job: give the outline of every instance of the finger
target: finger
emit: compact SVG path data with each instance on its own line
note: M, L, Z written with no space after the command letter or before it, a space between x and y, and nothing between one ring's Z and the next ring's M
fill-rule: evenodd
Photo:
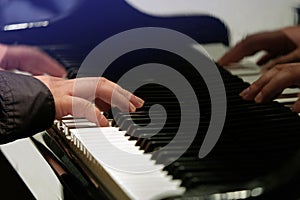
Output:
M267 63L261 68L261 71L264 72L274 67L275 65L280 64L289 63L297 61L299 61L300 59L299 51L297 50L295 50L288 54L271 60Z
M125 90L118 85L114 85L114 87L112 91L111 102L112 107L117 107L122 111L136 112L136 108L134 104L130 102L132 94L129 92Z
M300 111L300 99L298 99L293 105L291 108L292 111L295 112L299 113Z
M64 96L64 97L61 103L59 103L59 108L57 109L61 110L57 113L61 113L61 116L57 116L57 118L60 118L69 114L73 115L75 117L82 117L87 119L92 122L96 123L98 126L102 126L104 127L109 126L109 123L105 116L101 114L100 110L94 105L90 102L84 99L77 97L68 96Z
M266 44L265 40L266 34L256 34L254 35L248 36L234 47L222 56L217 63L223 66L229 65L231 63L235 63L239 61L243 58L247 56L253 55L259 51L264 49Z
M131 112L135 111L137 107L139 107L143 106L144 101L135 96L131 93L118 85L104 78L100 78L100 81L98 82L97 93L96 91L97 98L101 99L105 102L109 104L113 107L117 107L122 111L131 111Z
M276 95L280 94L283 90L293 84L293 74L288 70L281 70L281 71L273 76L268 83L264 85L264 86L256 96L254 99L256 102L261 103L259 102L264 102L272 100Z
M133 104L135 106L138 108L141 108L144 104L144 100L140 98L133 94L132 93L130 100Z
M270 70L263 75L257 80L253 83L247 88L240 93L240 95L243 99L248 100L254 100L254 99L258 94L263 87L282 69L279 68L272 68L274 69Z
M241 44L238 44L238 45L234 47L224 54L217 62L219 65L223 66L227 66L232 63L235 63L239 61L245 56L247 55L247 54Z
M257 65L262 65L266 63L271 59L274 57L274 56L269 53L267 53L257 61Z
M7 51L7 55L5 57L6 61L7 69L20 69L18 70L29 72L34 75L42 75L46 73L53 76L62 77L66 75L66 70L58 62L42 51L39 48L27 46L21 46L17 45L19 46L10 46Z
M130 111L132 112L136 110L136 108L143 106L144 101L141 99L135 96L131 93L129 91L125 90L118 85L110 81L105 78L101 77L102 78L82 78L76 79L74 85L73 96L75 96L90 100L91 101L97 99L99 99L113 107L117 107L123 111Z
M67 73L64 67L55 60L48 56L47 54L41 53L40 56L37 61L37 66L33 66L32 68L34 69L37 68L40 72L45 73L52 76L61 77L65 77Z
M140 98L136 96L130 92L124 89L118 85L116 83L115 91L116 91L121 94L121 95L125 97L137 108L139 108L143 106L145 101Z

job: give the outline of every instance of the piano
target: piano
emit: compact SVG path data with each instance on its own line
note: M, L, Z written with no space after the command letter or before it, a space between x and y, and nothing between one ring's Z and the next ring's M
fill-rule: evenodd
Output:
M202 78L193 72L191 65L181 58L160 50L149 49L131 52L117 59L108 69L104 75L115 82L132 67L145 63L152 62L164 64L172 67L185 75L196 92L201 112L200 124L195 139L185 152L176 159L176 155L183 149L186 139L184 132L173 147L167 150L162 149L176 136L180 119L180 107L175 95L165 87L157 84L146 84L134 92L145 100L146 106L135 113L120 113L111 120L112 127L100 128L84 119L75 119L68 117L56 122L51 129L29 138L40 154L47 162L62 185L63 199L199 199L203 200L234 199L299 199L299 165L300 119L298 115L290 111L289 107L293 100L280 98L273 102L261 104L242 100L238 94L250 84L244 82L253 72L243 74L243 80L234 74L238 72L233 69L231 73L220 67L218 68L224 82L227 96L227 114L223 131L215 147L205 158L199 158L198 153L209 124L211 116L210 101L207 87ZM87 29L94 27L96 22L88 22L88 17L76 16L67 16L65 21L53 22L52 29L38 27L31 30L21 30L23 37L19 37L20 32L4 32L0 34L7 43L25 43L39 46L66 66L69 72L69 78L74 78L83 59L92 48L110 35L127 29L145 26L157 26L169 28L183 32L201 43L219 43L228 44L227 31L223 26L209 26L211 31L195 32L195 22L205 25L209 19L210 25L220 22L211 16L183 17L160 19L141 14L122 1L107 1L100 3L85 4L80 12L85 13L84 9L96 10L105 5L103 17L117 10L122 11L119 15L124 16L124 26L117 23L118 19L113 18L107 32L100 32L101 27L88 35L94 41L85 43L80 38L81 32L71 35L77 24L73 24L68 32L63 27L75 17L82 23L87 22ZM160 122L147 127L151 120L156 121L163 117L162 113L152 113L148 110L155 104L163 105L167 114L166 122L160 131ZM134 160L121 156L123 151L139 156ZM50 38L48 42L41 37L47 30ZM122 167L129 169L139 169L143 171L124 171ZM192 103L185 108L193 113ZM127 122L131 117L137 126ZM9 153L9 148L1 147L2 151ZM108 165L103 159L109 159L113 165ZM190 119L190 123L198 123L194 119ZM169 165L164 165L165 161L171 161ZM108 118L112 117L112 113L108 113ZM95 12L86 13L92 16ZM212 31L218 35L210 34ZM132 19L135 23L129 23ZM113 148L109 144L115 144Z
M172 140L178 128L178 112L174 110L168 113L167 121L163 129L153 136L148 136L156 132L157 125L145 128L129 125L126 120L131 116L127 113L121 113L114 119L119 126L108 128L99 128L84 119L66 118L57 123L48 133L52 138L56 138L57 143L60 148L65 148L78 166L85 170L84 174L90 178L94 185L106 194L108 199L233 199L264 199L285 198L292 199L297 197L299 152L298 142L299 138L299 116L291 111L281 103L275 102L260 104L241 100L238 95L248 84L224 70L220 69L225 84L228 101L228 111L224 128L217 144L212 151L204 159L199 159L198 154L201 142L207 128L209 116L202 117L196 138L190 147L177 159L167 166L162 165L166 159L171 159L183 148L185 137L177 141L177 146L167 150L159 151ZM173 107L171 99L172 94L165 88L155 85L148 85L136 92L146 100L146 108L152 105L151 99ZM142 126L150 122L150 118L147 109L142 109L136 113L131 114L135 123ZM130 160L121 153L107 145L107 140L112 144L125 151L143 156L134 160ZM146 170L142 173L134 173L130 171L122 171L122 165L133 168L141 166ZM107 161L105 155L109 155L116 164L111 166ZM161 118L160 114L152 116L154 120Z

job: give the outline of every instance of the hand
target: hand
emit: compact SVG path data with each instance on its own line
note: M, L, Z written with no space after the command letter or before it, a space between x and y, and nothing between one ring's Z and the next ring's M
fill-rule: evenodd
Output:
M276 97L279 94L286 88L292 86L300 86L300 63L293 63L289 64L285 64L277 65L273 68L268 71L264 74L256 81L250 86L239 94L244 100L254 100L259 103L269 101ZM300 112L300 101L299 98L293 106L292 105L292 110L296 112Z
M122 111L128 111L132 112L144 105L144 101L126 90L125 90L118 85L104 78L81 78L69 80L65 80L61 78L46 76L36 76L36 78L43 82L50 90L54 98L56 113L56 119L60 119L64 116L71 114L75 117L83 117L101 126L108 126L109 124L107 119L102 115L100 111L108 111L112 107L118 107ZM95 104L91 103L95 101Z
M10 70L17 69L21 71L28 72L34 75L40 75L47 74L53 76L62 77L66 76L66 70L60 64L38 48L34 47L19 45L12 45L7 47L7 49L0 63L0 67L6 70Z
M257 63L259 65L265 64L261 70L265 71L273 67L277 64L287 63L292 62L300 61L300 46L298 46L281 30L277 30L279 31L265 32L259 33L251 35L247 37L226 53L218 62L221 66L225 66L238 61L247 56L253 55L259 51L264 50L267 52ZM300 34L300 28L299 31Z

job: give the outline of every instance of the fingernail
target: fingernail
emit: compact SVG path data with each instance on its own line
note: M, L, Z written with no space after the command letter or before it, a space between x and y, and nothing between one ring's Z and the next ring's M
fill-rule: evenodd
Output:
M137 101L141 107L142 106L144 105L144 100L143 100L140 98L136 96L135 96Z
M135 112L136 111L136 107L131 103L130 104L130 112Z
M100 118L100 127L108 127L109 125L109 121L104 117L106 116L101 115Z
M295 112L295 110L293 106L289 108L292 110L290 111Z
M240 93L239 95L243 97L244 96L248 95L249 91L250 93L250 88L249 87L247 88Z
M263 99L262 93L260 92L255 98L254 100L258 103L261 103Z

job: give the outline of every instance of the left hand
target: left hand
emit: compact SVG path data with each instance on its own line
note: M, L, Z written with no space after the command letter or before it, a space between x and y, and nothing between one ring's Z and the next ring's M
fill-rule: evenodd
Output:
M283 64L277 65L273 68L268 71L264 74L256 81L250 86L239 94L244 100L254 100L259 103L269 101L275 98L279 94L286 88L292 86L300 86L300 63L292 63L288 64ZM296 112L300 112L300 101L299 98L293 106L292 105L292 110Z
M127 111L134 112L138 108L143 107L144 101L118 85L102 77L89 77L67 80L60 78L48 76L34 76L48 87L52 94L54 99L56 114L56 119L60 119L64 116L71 114L75 117L84 117L100 126L107 126L109 125L108 121L102 113L101 115L101 111L107 111L113 107L118 107L122 111Z
M61 77L66 76L66 71L63 66L58 63L58 62L42 51L36 47L27 46L23 45L8 45L5 53L0 63L0 67L6 70L11 70L16 69L21 71L28 72L34 75L40 75L47 74L52 76Z

